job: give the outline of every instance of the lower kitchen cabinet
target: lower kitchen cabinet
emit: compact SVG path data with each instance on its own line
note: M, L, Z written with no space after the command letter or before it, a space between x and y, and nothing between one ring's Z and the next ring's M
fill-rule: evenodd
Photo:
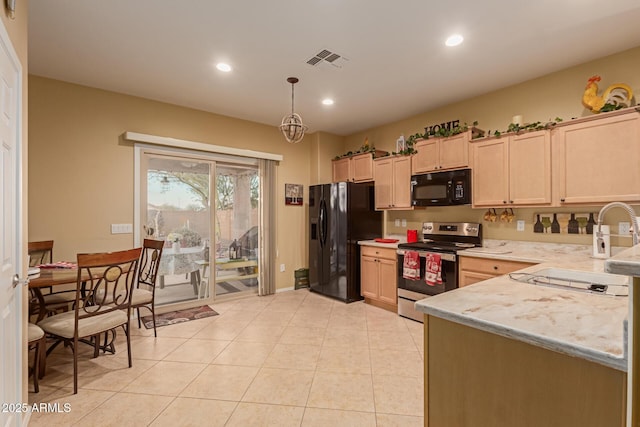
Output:
M393 248L386 248L367 246L361 246L361 295L365 298L365 302L386 309L390 311L397 312L397 262L396 250Z
M459 256L459 287L463 287L485 280L535 265L535 263L531 263L483 258Z
M627 373L619 370L478 329L431 316L425 315L424 324L425 362L424 425L428 427L529 426L562 427L620 427L625 426Z

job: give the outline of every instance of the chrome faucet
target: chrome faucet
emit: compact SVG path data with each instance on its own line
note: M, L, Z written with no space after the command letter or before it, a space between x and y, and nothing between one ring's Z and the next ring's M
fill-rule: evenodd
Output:
M596 234L597 240L597 249L598 253L605 253L604 240L602 237L603 235L601 229L602 224L604 219L604 214L609 210L614 207L619 207L625 210L629 215L631 219L632 229L632 238L633 246L638 245L638 224L635 212L632 207L627 204L620 202L613 202L604 206L600 211L598 215L597 230Z

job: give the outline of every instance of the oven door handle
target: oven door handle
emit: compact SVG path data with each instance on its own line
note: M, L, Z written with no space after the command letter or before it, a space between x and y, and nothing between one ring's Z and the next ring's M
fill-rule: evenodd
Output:
M433 252L421 251L416 251L421 258L425 258L430 254L435 254L440 256L441 260L448 261L456 262L456 256L455 254L447 253ZM404 253L409 250L402 249L398 249L396 254L404 256Z

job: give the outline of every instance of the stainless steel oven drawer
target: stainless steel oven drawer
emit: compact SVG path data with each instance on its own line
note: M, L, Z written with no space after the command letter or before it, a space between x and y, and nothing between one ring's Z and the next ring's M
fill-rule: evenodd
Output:
M415 301L399 297L398 296L398 315L409 318L417 321L423 323L423 313L418 311L414 308ZM426 294L424 297L427 298Z

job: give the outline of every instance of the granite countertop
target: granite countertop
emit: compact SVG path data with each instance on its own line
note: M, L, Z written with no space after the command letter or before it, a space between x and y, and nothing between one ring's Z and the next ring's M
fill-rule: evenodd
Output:
M606 260L605 265L605 271L610 273L627 275L631 276L640 277L640 245L635 246L622 251Z
M540 263L557 261L560 257L563 263L576 263L584 265L582 269L587 269L602 272L604 267L604 259L596 259L592 257L592 245L581 245L535 242L498 240L484 239L482 247L469 249L463 251L459 251L458 254L463 256L487 258L523 262ZM624 249L620 247L612 247L611 249L613 254L619 253Z
M374 240L363 240L358 242L359 245L364 246L382 247L383 248L397 249L399 243L406 243L407 241L406 236L398 235L388 235L383 238L392 239L397 239L399 242L391 243L381 243Z
M586 293L517 282L504 275L416 302L416 309L424 313L559 352L592 361L622 371L627 371L626 339L624 326L628 312L628 298ZM591 258L591 246L538 243L485 241L486 252L472 251L461 251L460 255L541 263L519 271L532 272L548 267L604 272L605 260ZM640 266L640 247L637 252Z

